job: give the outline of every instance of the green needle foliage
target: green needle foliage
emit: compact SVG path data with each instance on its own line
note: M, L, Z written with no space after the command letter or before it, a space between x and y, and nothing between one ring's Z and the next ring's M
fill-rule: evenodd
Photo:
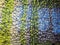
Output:
M2 11L2 23L0 23L0 45L10 45L10 38L11 38L10 34L10 30L12 23L12 13L14 5L14 0L5 0L5 6Z
M27 16L26 11L27 11L26 8L27 10L27 5L24 5L24 13L21 19L20 31L20 41L21 45L27 45L26 38L25 39L26 33L26 14Z

